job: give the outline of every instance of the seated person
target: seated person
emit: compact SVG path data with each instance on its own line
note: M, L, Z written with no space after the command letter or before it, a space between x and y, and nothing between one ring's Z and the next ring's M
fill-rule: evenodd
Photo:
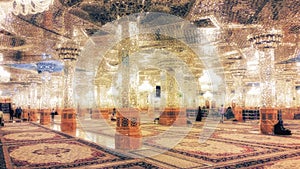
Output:
M116 121L116 117L112 114L110 118L112 122L113 121Z
M277 124L274 125L274 134L279 135L291 135L291 131L289 129L285 129L283 126L283 121L281 120L279 120Z
M117 109L113 108L113 111L110 118L112 122L113 121L116 121L116 116L115 118L116 110Z
M154 123L157 124L159 120L159 117L154 119Z
M234 119L234 117L235 119L234 114L231 107L228 107L225 114L227 120L228 119Z

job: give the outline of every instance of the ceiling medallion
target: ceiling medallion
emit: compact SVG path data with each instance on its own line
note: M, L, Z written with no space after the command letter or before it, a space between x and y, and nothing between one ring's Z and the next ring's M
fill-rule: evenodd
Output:
M282 32L281 30L277 30L273 29L269 31L264 31L258 34L248 36L248 40L256 47L260 49L271 48L276 48L279 43L281 43L283 36Z
M13 3L13 13L16 15L22 14L23 15L34 14L43 12L49 9L49 6L52 5L54 0L14 0Z

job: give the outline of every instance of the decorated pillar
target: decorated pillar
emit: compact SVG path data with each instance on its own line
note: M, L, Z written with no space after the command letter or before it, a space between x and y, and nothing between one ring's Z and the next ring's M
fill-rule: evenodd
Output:
M74 41L70 40L69 40L57 48L59 58L63 61L64 65L63 87L63 108L61 116L61 130L64 131L75 131L76 127L76 111L73 98L73 88L75 71L75 67L77 59L81 51L79 47Z
M130 91L131 87L130 80L130 69L129 54L130 50L134 50L130 47L135 47L135 43L132 39L132 43L128 44L129 46L123 47L119 46L119 53L122 59L121 61L120 76L121 80L120 89L119 106L117 109L116 119L117 123L116 124L115 145L116 148L124 150L137 149L141 147L142 143L139 112L136 108L132 108L132 106L130 103ZM130 37L135 36L138 32L138 28L136 23L130 22L128 26L129 26L129 31ZM117 34L122 34L122 27L123 26L119 25Z
M163 91L165 88L166 94L166 106L165 108L160 115L158 123L162 125L175 125L179 126L186 125L187 120L186 117L186 109L182 107L180 107L180 101L181 97L183 97L181 92L179 92L179 88L177 83L175 77L170 74L166 73L166 79L163 83Z
M180 96L178 90L179 88L175 79L173 76L167 73L166 76L167 79L166 80L165 90L166 88L167 101L166 99L167 103L166 106L169 107L179 107L179 98Z
M262 134L274 134L274 126L278 121L277 111L278 111L275 107L275 94L274 63L274 55L275 55L274 51L278 44L280 43L283 36L280 30L271 29L273 30L265 30L259 34L253 35L249 37L249 41L253 43L254 47L256 47L260 52L259 60L260 62L260 70L259 68L260 76L261 97L260 120L260 129Z
M115 147L118 149L128 150L133 149L137 149L141 147L141 137L142 137L141 133L140 122L139 111L135 108L131 108L131 106L129 102L130 100L130 95L129 97L130 91L129 93L130 89L129 81L130 83L129 66L129 57L126 53L122 58L122 66L121 70L122 78L120 102L120 106L121 107L117 108L116 121L117 121L116 126L115 143Z
M122 70L121 75L122 73L121 90L121 101L120 99L121 107L124 108L128 108L130 106L129 97L129 91L130 87L129 83L130 81L130 77L129 70L130 72L129 65L129 57L127 53L126 51L122 57Z
M51 107L49 107L51 93L50 88L50 73L46 71L44 73L43 71L41 76L42 76L41 97L41 107L37 110L39 115L40 115L40 122L42 125L46 125L50 123L51 119L50 120Z
M37 99L38 101L37 95L38 97L37 89L38 87L37 83L31 83L30 86L29 91L30 89L30 97L29 101L31 109L32 108L38 108L38 104Z
M46 125L50 123L51 121L50 117L51 109L50 104L51 92L50 88L51 84L51 71L49 67L50 63L49 65L47 62L41 62L37 64L38 68L38 72L41 73L42 83L43 81L41 88L42 88L41 93L41 100L40 107L34 111L30 111L30 114L31 118L29 119L34 119L33 116L37 116L35 114L36 111L40 116L40 122L42 125ZM53 18L52 11L50 10L46 10L44 14L43 26L47 29L51 30L53 27ZM42 57L46 60L49 55L45 55ZM45 36L47 36L48 31L44 31ZM45 44L43 45L47 46L49 45Z
M274 69L274 49L270 49L266 48L268 49L264 49L262 54L260 58L260 77L261 97L261 106L264 107L274 107L275 105L275 88Z

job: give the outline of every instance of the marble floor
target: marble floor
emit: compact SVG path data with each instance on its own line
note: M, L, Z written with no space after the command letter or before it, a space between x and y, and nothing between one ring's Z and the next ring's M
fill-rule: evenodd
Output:
M234 122L225 120L224 123L219 123L218 119L209 118L205 119L201 122L193 122L186 126L164 126L154 123L148 116L141 117L141 124L142 136L140 149L119 149L117 145L115 128L116 122L102 119L91 119L89 116L78 118L76 131L70 132L62 132L60 126L60 116L56 116L54 122L48 125L40 125L38 122L34 123L25 122L15 123L6 123L5 127L0 128L0 161L2 162L0 168L280 168L296 169L300 168L300 120L292 120L284 121L285 127L291 130L293 134L289 136L261 135L259 129L259 122L255 120L243 122Z

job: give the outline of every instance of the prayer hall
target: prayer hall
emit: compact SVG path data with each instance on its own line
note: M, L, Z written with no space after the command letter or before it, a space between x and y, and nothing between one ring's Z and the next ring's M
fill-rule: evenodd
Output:
M144 169L300 169L300 0L105 0L0 0L0 169L57 169L61 168L88 169L117 169L121 168Z

